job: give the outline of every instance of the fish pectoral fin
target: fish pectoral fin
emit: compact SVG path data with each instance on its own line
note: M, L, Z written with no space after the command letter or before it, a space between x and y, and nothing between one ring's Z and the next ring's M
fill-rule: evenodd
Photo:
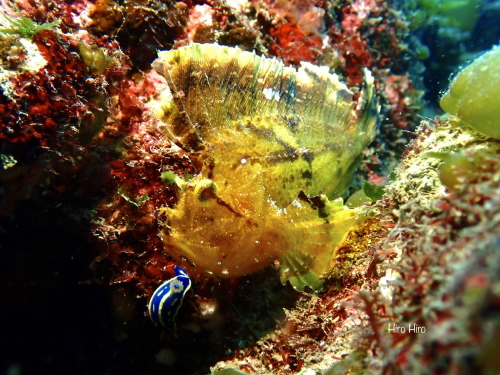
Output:
M295 290L303 292L306 287L315 290L321 290L324 282L322 276L331 266L332 259L336 249L344 242L349 232L359 226L364 220L355 209L346 209L343 205L342 200L329 201L325 196L319 196L320 207L303 201L294 201L283 213L288 239L288 248L280 258L280 279L284 285L288 280Z
M303 261L300 255L298 256L292 251L288 251L280 260L281 264L280 271L280 280L284 286L288 280L293 288L298 291L303 292L306 287L308 287L313 290L321 290L323 287L323 282L321 275Z

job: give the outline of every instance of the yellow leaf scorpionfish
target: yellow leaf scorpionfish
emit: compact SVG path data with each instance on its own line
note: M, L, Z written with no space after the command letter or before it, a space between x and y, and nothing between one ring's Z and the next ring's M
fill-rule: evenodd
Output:
M198 172L190 178L175 177L179 198L176 207L161 209L169 217L161 233L166 252L187 269L220 278L237 277L256 271L279 259L281 280L302 291L307 287L318 291L322 286L322 274L328 270L335 249L361 220L355 210L345 209L341 199L335 199L347 191L363 149L374 139L378 109L372 75L366 70L364 86L357 102L351 91L324 67L304 63L297 69L285 66L277 60L265 58L239 49L213 44L194 44L171 51L161 52L153 66L167 81L169 88L152 105L157 116L165 126L165 136L190 155Z

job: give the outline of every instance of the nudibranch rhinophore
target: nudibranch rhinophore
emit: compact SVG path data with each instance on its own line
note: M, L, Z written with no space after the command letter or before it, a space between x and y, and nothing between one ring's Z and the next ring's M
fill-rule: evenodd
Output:
M175 50L162 52L152 66L167 80L170 91L152 104L158 117L165 125L165 135L189 154L197 171L194 177L186 181L178 177L179 201L175 207L162 209L169 216L161 234L166 252L190 269L218 277L237 277L255 272L279 258L282 283L288 280L298 290L322 288L321 275L329 268L334 250L360 221L357 211L345 209L341 199L328 201L345 193L350 183L364 147L373 140L376 129L378 110L373 79L368 70L360 97L356 102L351 91L325 68L303 62L298 69L285 66L276 59L264 58L239 49L213 44L192 44Z
M150 318L156 325L160 325L169 328L174 328L175 324L175 318L182 303L185 295L191 287L191 281L186 271L179 267L175 267L175 277L164 282L154 292L150 299L148 307Z

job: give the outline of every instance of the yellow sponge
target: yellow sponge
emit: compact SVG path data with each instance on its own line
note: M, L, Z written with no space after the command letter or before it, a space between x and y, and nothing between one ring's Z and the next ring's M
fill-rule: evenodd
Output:
M457 116L465 123L474 129L490 137L500 138L500 47L497 46L474 61L460 72L452 81L448 90L441 99L440 105L443 110L453 115Z

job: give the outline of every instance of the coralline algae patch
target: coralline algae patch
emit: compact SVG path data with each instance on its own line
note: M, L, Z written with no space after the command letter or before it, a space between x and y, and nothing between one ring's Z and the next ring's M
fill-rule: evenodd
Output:
M382 250L397 254L396 258L384 266L392 272L386 274L381 294L389 299L383 308L386 316L380 317L379 326L384 334L379 342L380 348L376 360L369 360L369 368L394 368L404 372L440 371L445 368L456 370L466 368L467 373L497 369L487 349L496 339L494 332L499 323L498 318L493 312L498 309L498 275L497 270L498 260L499 186L498 142L469 130L456 128L456 119L446 121L438 120L431 124L425 122L418 140L411 146L398 174L397 182L388 188L388 197L400 207L396 226L389 234ZM482 158L477 168L464 175L459 162L452 170L460 176L458 185L452 185L453 191L442 185L450 180L443 176L444 163L435 157L463 152L471 159ZM404 324L406 332L389 331L389 324ZM424 327L425 334L416 334L407 328L412 325Z
M108 83L123 76L124 57L119 51L116 43L88 38L84 41L73 36L61 35L55 30L41 28L31 39L25 38L18 26L14 24L0 44L1 74L0 112L1 176L4 187L1 205L8 210L12 209L17 201L33 193L32 188L41 183L38 192L47 186L45 178L59 174L60 180L48 188L57 195L66 189L75 189L67 180L77 175L85 168L89 150L82 147L88 144L103 125L108 114L106 96ZM93 76L91 67L87 66L79 51L87 43L94 48L105 50L108 61L100 75Z
M105 138L120 140L115 150L117 156L109 163L110 177L106 188L109 193L105 200L100 204L91 230L99 241L95 244L103 251L103 256L97 258L93 266L99 274L113 272L103 280L113 283L125 283L135 289L134 294L149 295L152 291L151 281L159 277L168 279L167 275L173 271L173 263L163 255L163 245L159 237L159 224L165 220L165 216L159 211L159 207L176 205L177 199L174 187L162 180L162 165L169 166L169 170L178 174L193 173L193 165L187 154L174 145L164 134L164 126L156 120L145 103L167 86L165 79L158 75L155 71L120 82L119 90L112 99L116 104L116 116L122 126L107 126L104 130ZM127 137L123 137L125 125Z

